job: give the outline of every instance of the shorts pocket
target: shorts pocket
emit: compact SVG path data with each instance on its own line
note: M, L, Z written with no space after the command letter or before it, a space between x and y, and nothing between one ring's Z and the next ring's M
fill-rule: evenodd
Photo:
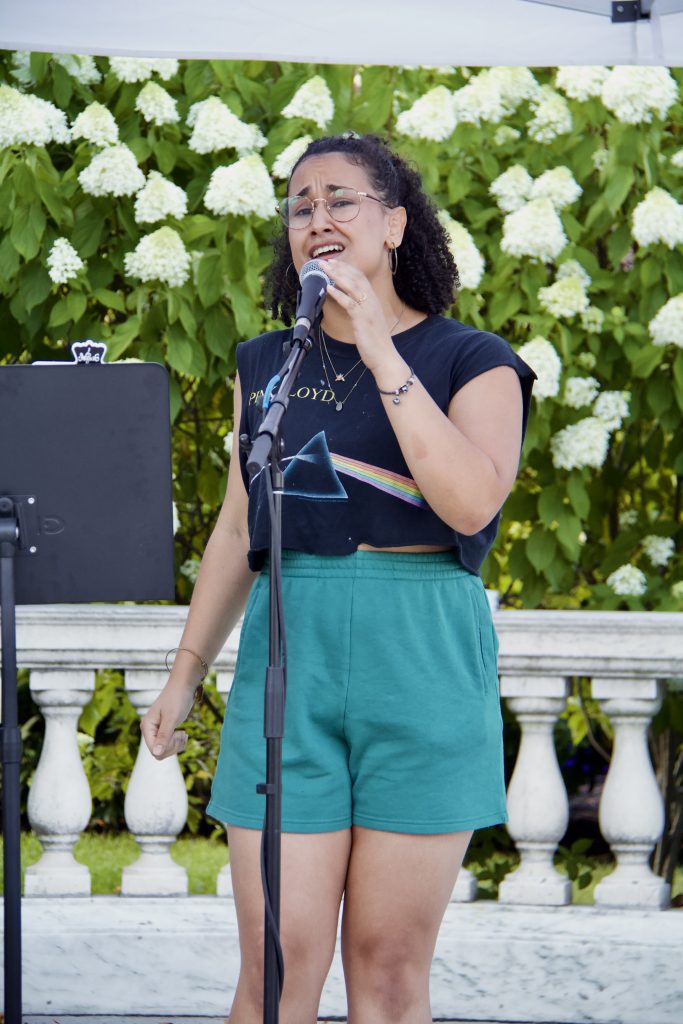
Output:
M232 683L228 695L226 703L226 713L230 705L237 688L241 662L243 658L243 653L249 641L249 627L261 597L262 583L264 578L261 574L255 581L249 594L243 618L238 649Z
M485 690L494 689L498 692L497 657L498 643L487 598L482 584L479 578L472 577L468 582L468 591L470 595L476 632L476 642L481 672L481 677Z

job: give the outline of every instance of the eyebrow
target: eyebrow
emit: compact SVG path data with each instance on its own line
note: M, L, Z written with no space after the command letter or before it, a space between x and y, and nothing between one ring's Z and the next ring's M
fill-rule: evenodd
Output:
M337 190L341 188L347 188L351 186L346 186L334 184L328 184L326 187L326 191L331 192ZM308 195L311 190L311 186L307 186L303 188L303 189L296 193L296 195L304 197Z

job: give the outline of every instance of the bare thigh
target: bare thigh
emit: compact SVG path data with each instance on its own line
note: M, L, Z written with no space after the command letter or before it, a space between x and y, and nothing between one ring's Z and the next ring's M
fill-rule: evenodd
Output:
M345 892L342 931L342 948L349 1007L349 1024L381 1024L385 1021L425 1024L432 1020L429 1002L429 973L439 928L471 836L472 831L440 835L413 835L384 832L355 827Z
M281 1024L307 1024L316 1020L321 991L334 954L340 903L345 884L351 841L351 830L314 834L282 834L281 907L281 938L285 963L285 981L281 1005ZM231 1024L248 1024L262 1020L263 956L264 906L260 866L261 831L230 826L228 830L231 870L238 924L241 958L240 978L230 1018Z

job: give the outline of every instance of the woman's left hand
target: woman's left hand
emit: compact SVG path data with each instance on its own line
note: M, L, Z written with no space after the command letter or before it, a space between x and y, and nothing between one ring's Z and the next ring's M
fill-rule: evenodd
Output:
M335 283L328 288L328 295L348 316L353 334L353 340L365 365L375 374L385 364L396 360L397 352L390 334L382 305L372 286L365 275L355 267L339 260L333 260L328 270Z

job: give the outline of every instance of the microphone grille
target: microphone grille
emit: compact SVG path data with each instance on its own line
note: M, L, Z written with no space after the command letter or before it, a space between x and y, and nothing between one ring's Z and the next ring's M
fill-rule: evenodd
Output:
M321 261L313 259L306 262L301 269L299 278L301 283L303 283L304 279L312 274L324 278L327 283L331 283L331 279L326 269Z

